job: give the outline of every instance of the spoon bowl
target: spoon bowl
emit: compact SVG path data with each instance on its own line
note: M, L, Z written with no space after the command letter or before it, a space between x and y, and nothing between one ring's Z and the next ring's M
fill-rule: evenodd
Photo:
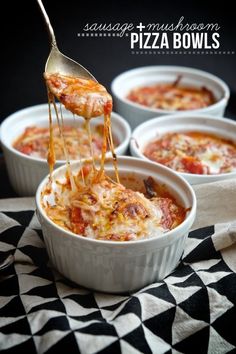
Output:
M97 82L93 75L85 68L80 64L68 57L62 54L58 48L54 32L48 16L43 4L41 0L37 0L38 3L46 24L49 35L51 50L46 63L45 68L45 72L49 74L58 73L62 74L62 75L78 77L92 80Z

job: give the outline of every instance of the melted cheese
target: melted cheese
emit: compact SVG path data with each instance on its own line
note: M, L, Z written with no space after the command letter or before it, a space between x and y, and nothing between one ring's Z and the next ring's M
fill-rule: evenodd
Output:
M186 211L183 208L176 204L174 200L169 198L156 198L148 199L143 193L131 190L126 188L122 185L109 180L105 175L97 182L93 183L89 183L89 179L93 179L92 167L86 175L86 188L81 183L81 175L74 176L77 187L76 192L71 192L68 181L55 182L60 188L58 192L54 191L55 199L54 203L46 203L46 211L48 216L57 224L75 233L89 238L120 241L128 241L152 237L160 235L175 227L184 220Z
M148 86L140 87L131 90L127 96L127 99L134 102L151 108L158 109L168 110L172 111L183 110L190 110L203 108L215 103L214 97L211 91L204 87L201 88L184 86L180 85L176 82L172 84L157 84L152 86Z
M155 161L163 164L177 171L196 174L216 174L232 172L236 170L236 144L230 141L211 134L196 132L188 132L184 133L169 133L164 135L159 139L148 144L144 150L144 155Z
M110 114L112 107L112 99L104 87L100 84L92 80L76 77L66 76L58 73L52 74L43 73L48 87L51 93L57 97L60 102L64 105L66 109L77 115L84 117L86 119L88 119L106 114Z
M64 124L63 135L70 160L78 160L81 158L88 158L92 155L98 157L101 153L103 134L103 125L100 124L92 127L90 132L87 132L87 124L76 126L76 124L69 126ZM49 140L49 128L33 126L28 126L25 130L17 139L13 144L13 147L24 154L34 157L46 159L48 150ZM57 125L53 123L52 127L53 133L55 156L57 160L65 160L65 157L63 149L63 145L59 130ZM90 140L92 141L92 145L90 147ZM117 142L116 140L115 146L117 146Z
M108 149L107 142L109 146L113 157L113 161L117 182L119 182L119 178L116 155L114 151L114 145L111 130L111 125L110 118L112 107L112 101L111 97L103 86L92 80L62 75L58 73L52 74L43 73L44 75L50 95L55 95L64 106L73 113L81 116L88 121L86 124L92 160L94 161L94 156L92 146L92 138L90 132L90 118L104 114L104 128L100 171L97 171L94 163L94 174L96 174L96 181L102 176L104 169L104 164L106 153ZM63 118L61 114L61 123L60 121L55 101L49 95L49 102L52 102L56 113L59 128L62 132L61 137L68 168L68 173L70 174L68 155L64 141L63 130L60 126L63 122ZM51 133L50 138L51 142L53 138ZM53 169L50 166L50 171Z

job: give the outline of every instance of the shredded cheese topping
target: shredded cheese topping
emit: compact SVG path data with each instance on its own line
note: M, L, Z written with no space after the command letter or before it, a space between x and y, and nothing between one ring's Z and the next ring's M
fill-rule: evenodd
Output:
M44 195L44 202L46 205L46 212L51 220L65 229L88 238L117 241L129 241L157 236L166 232L179 225L184 219L186 214L186 210L177 204L171 196L160 197L160 193L156 192L157 196L149 198L142 193L125 188L122 184L118 184L111 180L104 174L98 183L94 179L91 166L84 166L83 171L86 184L86 188L81 181L81 170L74 178L77 189L73 192L70 187L70 181L68 178L63 181L57 180L54 192L55 199L54 203L46 203L48 196ZM155 189L155 184L151 181L153 190Z
M199 87L194 87L179 85L180 78L176 78L178 79L172 84L166 84L162 83L149 86L138 87L130 91L126 98L131 101L132 101L141 105L146 106L150 108L168 110L172 111L185 110L192 110L207 107L215 103L215 99L211 91L205 87L197 88Z
M209 175L225 173L236 171L236 143L211 134L200 132L184 132L182 133L169 133L165 134L158 139L148 144L144 150L144 155L150 159L165 165L179 172L182 172L196 174L205 174Z
M100 84L92 80L76 77L66 76L58 73L52 74L43 73L48 87L51 93L57 97L60 102L64 105L66 109L77 115L84 117L85 119L89 119L93 117L110 114L112 107L112 99L104 87Z
M13 147L24 154L34 157L46 159L47 157L50 135L49 128L34 126L28 126L13 144ZM89 158L91 155L89 139L85 124L80 126L75 126L63 125L63 133L68 154L70 160L77 160L81 158ZM99 124L98 125L91 127L92 147L94 156L97 157L101 154L103 139L103 125ZM65 160L63 145L58 126L54 124L52 127L54 138L55 156L57 160ZM114 142L115 147L118 145L117 138Z

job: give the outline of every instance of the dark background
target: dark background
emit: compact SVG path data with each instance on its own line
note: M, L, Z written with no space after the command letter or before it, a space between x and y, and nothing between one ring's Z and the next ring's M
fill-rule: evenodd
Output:
M74 0L61 1L55 0L44 0L44 4L53 25L59 47L62 52L80 63L90 70L98 80L109 89L111 81L115 76L125 70L144 65L166 64L191 66L208 71L220 77L229 84L232 94L236 91L236 55L132 55L130 50L129 39L111 38L81 38L77 36L87 22L91 23L95 22L102 23L131 22L135 23L144 22L166 23L177 22L182 15L187 23L205 23L216 22L221 26L220 32L222 45L220 49L236 50L236 33L235 12L233 8L233 1L205 1L197 0L181 1L160 0L152 1L148 0L124 1L123 0L106 2L102 1ZM31 105L46 102L46 92L42 76L46 60L49 53L49 43L46 29L37 4L37 0L26 0L4 2L6 7L2 13L8 20L8 25L3 25L1 30L2 44L1 56L3 61L1 79L1 85L4 91L4 97L1 101L0 120L16 110ZM230 103L229 113L234 114L234 109Z
M59 48L63 53L84 65L103 84L109 89L112 79L121 72L136 67L147 65L178 65L189 66L205 70L220 77L229 85L231 92L231 98L226 113L227 117L236 118L236 68L236 55L131 55L129 39L112 38L79 38L76 33L81 32L86 23L117 23L132 22L136 25L140 22L147 23L166 23L177 22L181 16L185 16L185 22L192 23L218 23L221 27L220 34L221 50L236 51L236 33L235 12L233 8L233 1L181 1L159 0L153 1L147 0L125 1L121 0L112 2L76 0L59 1L53 0L44 0L44 4L53 25ZM1 23L1 86L2 90L0 110L0 121L17 110L28 106L46 102L46 91L42 77L46 60L49 53L49 44L47 32L36 0L25 0L4 2L4 10L2 14L7 20ZM3 185L0 189L0 197L15 195L9 188ZM6 175L2 161L0 173L2 178Z

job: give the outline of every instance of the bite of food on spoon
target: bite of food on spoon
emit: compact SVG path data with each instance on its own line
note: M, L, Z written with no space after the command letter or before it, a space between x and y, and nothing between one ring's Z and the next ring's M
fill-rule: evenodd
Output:
M59 101L69 110L73 113L77 115L82 116L87 119L103 115L109 115L112 110L112 99L110 95L107 91L104 86L93 80L85 78L73 76L63 75L59 73L49 73L45 72L44 77L46 81L47 86L51 93L56 96Z
M73 113L88 119L103 115L109 115L112 110L112 98L103 86L97 82L93 75L85 68L80 64L76 62L59 51L52 25L42 2L42 0L37 0L48 30L51 46L51 50L48 59L46 63L44 76L49 92L57 97L57 98L65 107Z

